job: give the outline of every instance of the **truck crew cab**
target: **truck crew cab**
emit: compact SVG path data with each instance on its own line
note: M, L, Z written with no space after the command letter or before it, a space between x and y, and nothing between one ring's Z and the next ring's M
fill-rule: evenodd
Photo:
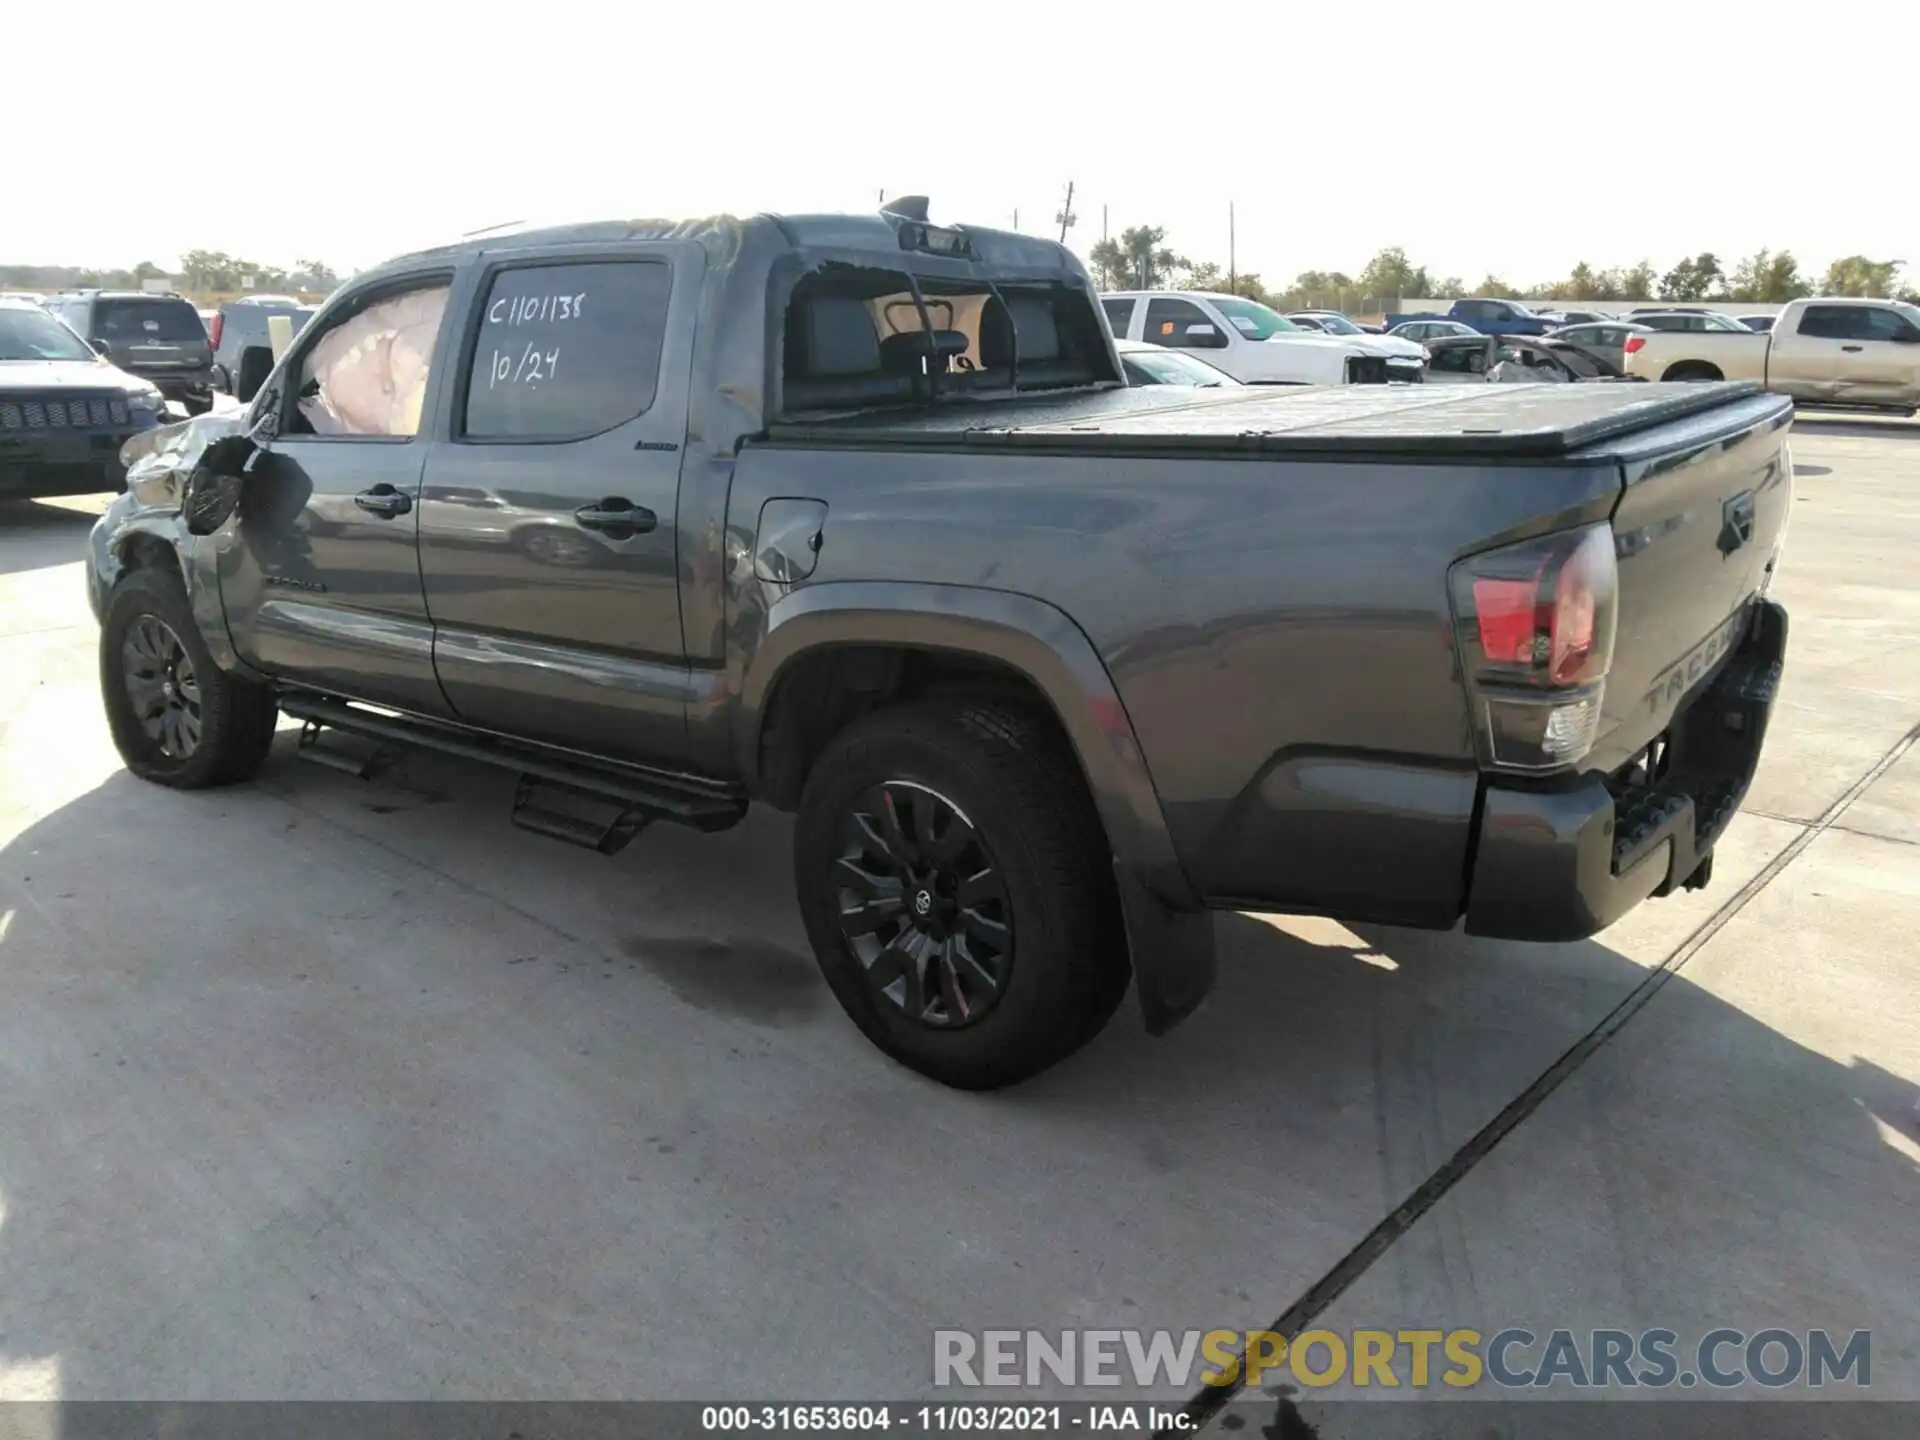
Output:
M1647 897L1700 883L1757 762L1785 649L1785 613L1767 597L1791 498L1787 403L1740 386L1128 388L1087 272L1065 248L1024 235L929 223L923 201L878 214L598 224L487 237L404 257L356 279L315 315L242 415L203 417L130 446L129 489L93 530L89 571L107 718L132 770L181 789L244 780L266 762L279 716L302 722L301 748L373 770L394 746L431 746L518 772L515 822L610 854L646 823L730 826L756 801L794 812L794 888L824 977L851 1018L887 1054L948 1084L984 1089L1032 1076L1094 1036L1132 984L1154 1034L1189 1014L1215 982L1211 907L1281 909L1549 942L1590 935Z

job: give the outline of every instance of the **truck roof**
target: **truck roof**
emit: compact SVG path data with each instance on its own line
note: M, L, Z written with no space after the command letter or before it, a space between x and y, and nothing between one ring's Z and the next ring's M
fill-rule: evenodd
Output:
M484 254L538 248L638 240L694 239L729 256L752 252L865 252L875 257L914 254L921 260L972 261L998 268L1080 271L1079 262L1061 244L1020 233L970 225L936 225L891 213L849 214L812 213L787 215L767 212L743 217L721 214L683 219L644 218L603 220L555 226L496 229L400 256L387 264L412 264L429 258L456 261ZM923 248L912 241L929 232L934 236L963 235L967 252Z

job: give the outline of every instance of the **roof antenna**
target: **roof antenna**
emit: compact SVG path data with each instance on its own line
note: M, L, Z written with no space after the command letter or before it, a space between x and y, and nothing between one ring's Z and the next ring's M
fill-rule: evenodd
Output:
M461 238L470 238L503 230L527 223L522 219L501 223L466 232L464 232Z
M929 198L923 195L907 195L883 204L880 213L924 224L928 222Z

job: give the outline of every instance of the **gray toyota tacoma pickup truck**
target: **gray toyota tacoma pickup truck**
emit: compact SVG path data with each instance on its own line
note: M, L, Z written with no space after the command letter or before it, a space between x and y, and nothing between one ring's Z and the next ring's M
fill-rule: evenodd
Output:
M912 201L877 215L617 222L486 237L402 258L358 278L317 313L244 413L200 418L128 444L129 486L93 530L89 573L107 718L132 771L182 789L246 779L264 764L280 716L302 721L299 750L369 774L406 747L432 747L516 772L515 823L609 853L655 820L723 829L758 801L793 813L794 887L819 965L850 1018L886 1054L949 1085L987 1089L1037 1073L1092 1038L1132 984L1151 1032L1175 1026L1215 983L1211 908L1288 911L1547 942L1590 936L1645 898L1703 884L1759 755L1783 660L1787 616L1768 595L1790 507L1789 402L1740 385L1129 390L1085 269L1065 248L1020 234L933 225Z

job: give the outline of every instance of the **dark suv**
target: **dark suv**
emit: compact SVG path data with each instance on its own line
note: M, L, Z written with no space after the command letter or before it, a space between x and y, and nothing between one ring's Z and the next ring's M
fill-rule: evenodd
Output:
M181 403L192 415L206 412L212 405L212 349L206 330L193 303L178 295L137 292L80 291L51 296L45 306L119 368L151 383L168 399Z

